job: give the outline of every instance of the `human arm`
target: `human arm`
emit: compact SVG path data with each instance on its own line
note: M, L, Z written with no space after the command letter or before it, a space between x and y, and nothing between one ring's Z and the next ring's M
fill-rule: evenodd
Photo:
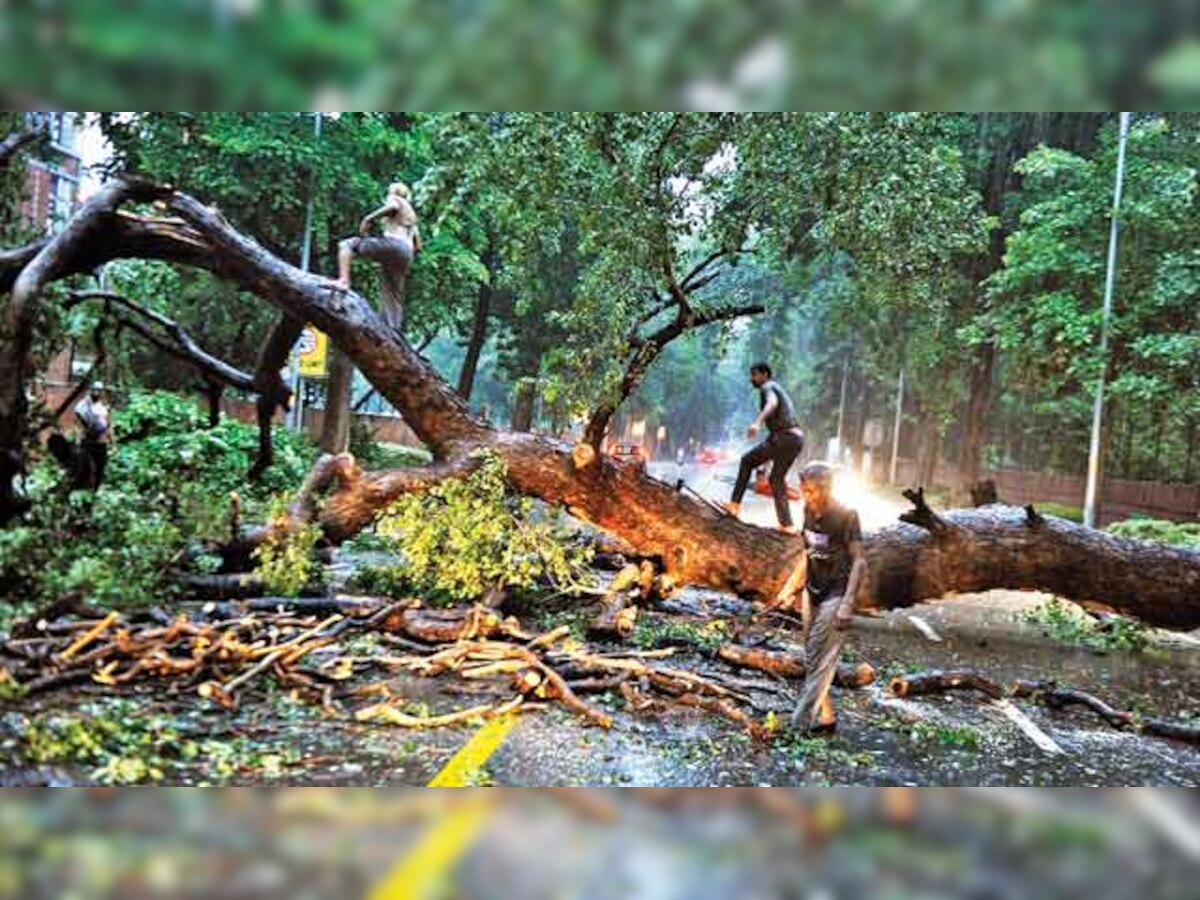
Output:
M774 390L770 390L765 393L766 398L758 416L747 431L748 437L754 438L768 418L773 414L778 407L779 401L777 396Z
M857 514L852 514L852 519L847 526L847 546L852 563L845 591L835 618L835 626L841 629L848 628L852 623L858 596L866 576L867 566Z
M386 203L370 213L361 220L359 231L360 235L368 235L371 224L376 220L395 211L397 207L394 203Z

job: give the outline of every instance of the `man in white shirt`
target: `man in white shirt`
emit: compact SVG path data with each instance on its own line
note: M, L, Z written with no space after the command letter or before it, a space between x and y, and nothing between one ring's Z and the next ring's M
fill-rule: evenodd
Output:
M107 461L109 444L111 439L110 412L104 398L104 386L98 382L93 384L88 395L75 406L74 412L82 431L81 446L87 473L86 483L92 490L96 490L102 482Z

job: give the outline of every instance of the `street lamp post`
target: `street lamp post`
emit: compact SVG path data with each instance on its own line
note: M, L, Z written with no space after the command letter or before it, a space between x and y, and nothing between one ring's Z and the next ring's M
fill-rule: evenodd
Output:
M890 463L889 484L896 484L898 465L898 457L905 388L905 370L901 368L898 381L892 450Z
M1124 174L1130 113L1122 111L1119 122L1118 158L1115 178L1104 294L1100 348L1101 367L1095 394L1087 471L1084 511L1084 525L1095 529L1097 522L1097 510L1102 457L1101 436L1104 411L1104 396L1109 359L1108 346L1110 321L1112 313L1119 225L1119 216Z
M300 265L301 269L306 272L310 270L312 234L315 194L315 177L316 165L314 164L310 172L304 230L302 238ZM300 431L303 427L303 402L302 380L299 370L299 355L294 348L291 357L291 379L294 401L292 410L293 418L293 428ZM314 138L319 147L323 116L321 112L316 112L314 120Z

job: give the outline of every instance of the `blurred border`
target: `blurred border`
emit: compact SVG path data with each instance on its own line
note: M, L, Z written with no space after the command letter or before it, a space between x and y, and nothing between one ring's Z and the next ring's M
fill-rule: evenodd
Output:
M0 78L7 106L17 108L164 108L647 109L948 109L979 110L1128 108L1187 109L1200 99L1199 4L1179 0L1145 3L1111 0L1057 3L1042 0L681 0L588 2L577 0L229 0L0 0Z

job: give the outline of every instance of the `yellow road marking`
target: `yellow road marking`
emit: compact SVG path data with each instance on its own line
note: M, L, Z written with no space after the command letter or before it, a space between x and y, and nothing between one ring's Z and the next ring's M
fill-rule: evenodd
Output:
M468 786L471 777L481 769L489 758L501 745L518 720L516 716L500 716L485 723L451 758L429 783L427 787L459 788Z
M477 789L467 794L467 799L456 803L409 849L392 870L367 894L367 900L426 900L435 895L447 873L471 846L490 815L495 794L487 790ZM488 721L458 750L429 783L429 787L461 788L467 786L472 776L482 768L490 757L501 745L518 720L516 716L506 715Z
M448 810L410 849L390 873L368 893L367 900L426 900L439 894L446 874L471 846L491 813L494 793L485 789L477 789Z

